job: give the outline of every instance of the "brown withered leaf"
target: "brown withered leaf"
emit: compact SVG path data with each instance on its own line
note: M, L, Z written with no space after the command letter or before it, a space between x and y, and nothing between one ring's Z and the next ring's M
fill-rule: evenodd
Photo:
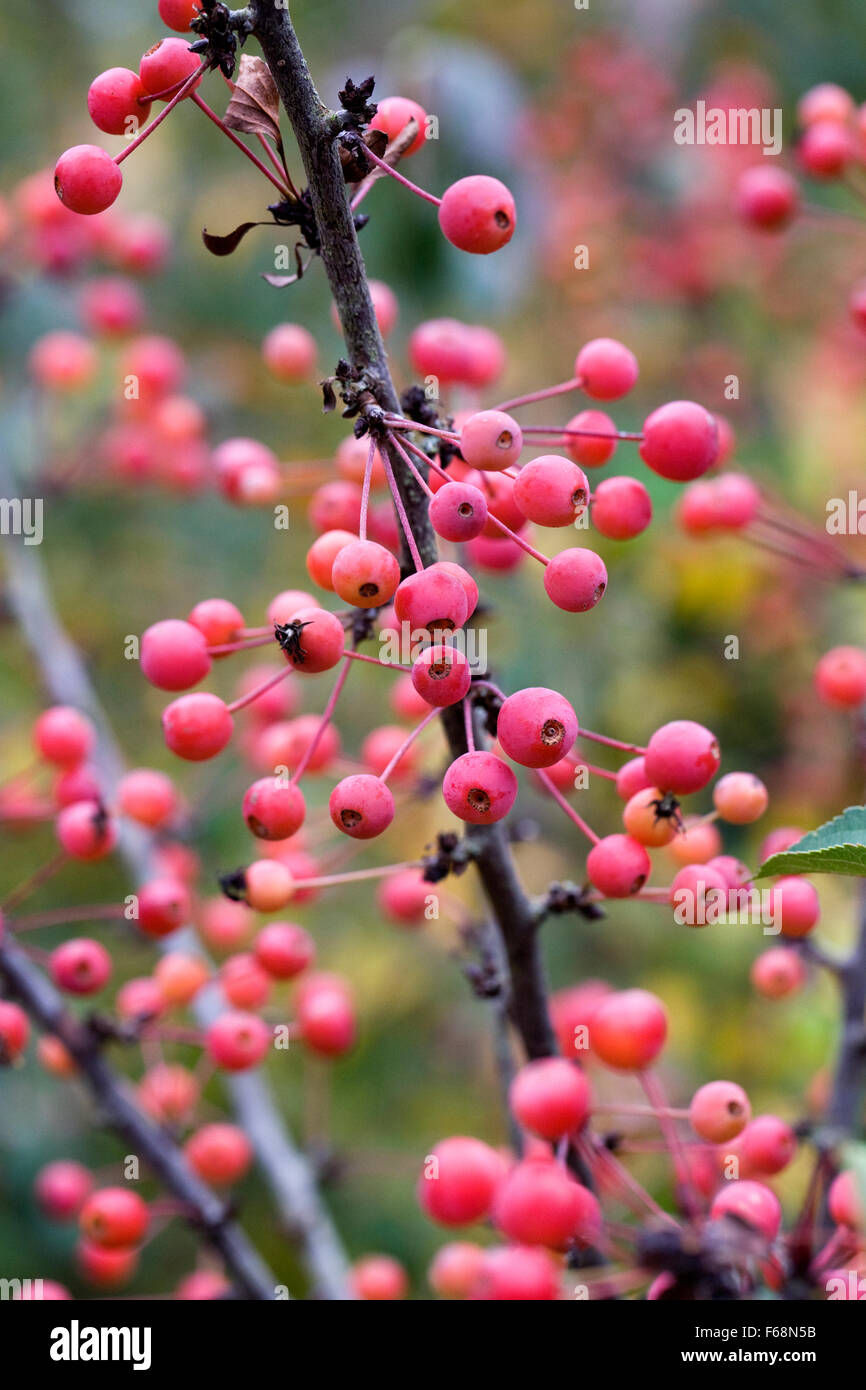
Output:
M241 241L252 228L259 226L273 226L270 222L253 221L240 224L231 233L221 236L209 233L206 229L202 229L202 235L205 246L213 254L217 256L226 256L234 252Z
M226 125L240 132L264 136L272 141L282 154L282 142L279 123L279 96L268 66L260 57L244 54L241 58L232 96L224 118Z

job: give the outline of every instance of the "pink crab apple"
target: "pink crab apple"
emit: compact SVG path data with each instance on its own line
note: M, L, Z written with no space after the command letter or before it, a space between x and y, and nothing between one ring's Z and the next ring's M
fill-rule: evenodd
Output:
M527 520L546 527L560 527L573 524L584 512L589 502L589 484L583 471L570 460L557 455L546 455L532 460L522 468L514 485L514 501Z
M435 643L421 652L413 664L411 675L413 687L428 705L436 707L446 707L462 700L469 692L472 676L471 667L464 653L457 648Z
M334 590L341 599L353 606L362 608L381 607L392 599L400 582L400 568L397 559L389 550L373 541L356 540L341 548L333 563L331 577Z
M259 838L267 840L279 840L288 839L298 831L305 819L306 809L303 795L296 785L286 783L278 777L261 778L249 787L243 799L243 815L249 829Z
M94 1192L85 1202L80 1212L79 1223L82 1234L92 1244L98 1248L111 1251L134 1246L140 1243L146 1234L149 1226L150 1214L147 1205L139 1195L127 1188L107 1187Z
M746 1179L729 1181L713 1200L710 1210L710 1219L719 1220L726 1216L732 1216L756 1229L770 1242L776 1239L781 1225L782 1213L780 1203L774 1192L762 1183Z
M775 231L787 225L797 213L800 201L800 194L796 180L784 170L767 164L747 169L741 177L736 192L737 211L744 222L760 230Z
M622 898L631 896L638 892L650 876L651 862L644 846L626 834L611 834L599 840L588 853L586 866L588 878L593 886L605 897Z
M344 651L344 633L342 625L336 615L318 607L300 608L295 612L287 625L291 632L296 633L297 641L285 642L283 648L286 659L293 668L302 674L317 674L330 669L337 664Z
M352 1285L358 1298L364 1301L396 1301L407 1297L409 1289L408 1275L402 1265L389 1255L367 1255L355 1263L351 1274Z
M114 203L120 191L123 180L119 167L107 152L94 145L84 144L72 147L61 155L55 168L54 180L57 196L70 211L86 215L93 215L103 212Z
M302 973L315 959L315 945L309 933L302 927L290 922L270 922L258 933L253 944L255 956L262 968L275 979L290 979Z
M446 482L433 496L429 504L429 514L432 527L441 538L458 543L470 540L482 533L488 516L488 504L484 492L468 482Z
M72 707L57 705L43 712L36 721L33 731L33 743L38 754L49 762L60 768L74 767L86 758L94 746L94 730L89 720Z
M586 394L595 399L607 401L619 398L627 394L636 383L639 373L638 362L633 353L621 342L607 337L590 340L577 354L574 373Z
M394 800L389 788L379 777L365 774L353 774L343 779L335 787L329 799L329 811L333 824L344 833L355 839L368 839L377 837L390 825L394 817Z
M602 1231L602 1217L598 1201L588 1189L580 1184L560 1165L546 1160L529 1159L516 1164L508 1173L498 1187L494 1199L492 1215L495 1223L508 1238L518 1243L562 1250L572 1242L591 1247Z
M581 1128L590 1111L591 1097L589 1084L583 1071L567 1059L554 1057L532 1060L522 1067L511 1084L509 1095L510 1105L517 1120L527 1129L544 1139L557 1140Z
M773 887L771 904L774 920L781 928L782 936L798 939L808 935L816 925L820 917L820 905L817 892L813 885L803 878L795 875L790 875L778 879Z
M445 774L442 790L445 802L451 812L461 820L475 824L491 824L504 818L512 808L517 795L518 786L516 776L504 761L491 752L474 751L461 755L452 762Z
M205 1041L208 1053L217 1067L230 1072L247 1070L258 1065L266 1054L269 1042L269 1033L266 1024L255 1014L239 1011L222 1014L217 1017L207 1030Z
M117 842L117 826L100 801L84 800L65 806L58 815L55 824L57 839L63 849L73 858L87 862L103 859L112 852Z
M284 323L275 326L266 336L262 345L262 358L266 367L277 380L289 384L302 382L312 377L316 372L318 352L316 341L312 334L300 324Z
M93 1189L94 1181L92 1173L81 1164L71 1160L57 1160L46 1165L38 1172L34 1185L35 1196L43 1212L52 1219L61 1222L74 1219Z
M651 736L644 758L647 773L655 785L678 794L687 794L698 791L708 783L718 769L720 760L718 741L709 730L694 721L678 719L662 726Z
M201 59L197 54L191 52L187 41L179 38L164 38L157 41L142 57L139 68L139 75L145 90L153 96L165 99L174 94L173 90L202 68Z
M141 669L148 681L160 689L171 691L186 690L203 679L210 672L211 660L207 650L207 638L198 626L186 621L167 619L158 622L146 629L141 638Z
M714 464L718 451L718 429L715 418L703 407L691 401L674 401L660 407L644 420L643 439L639 447L640 456L654 472L672 481L685 482L701 476Z
M500 180L484 175L472 175L461 179L446 189L439 207L439 224L446 239L461 250L475 254L489 254L499 249L510 241L516 226L516 211L512 194Z
M136 134L139 125L146 124L150 110L150 100L138 74L120 66L103 72L91 84L87 98L88 111L94 123L101 131L115 135Z
M50 954L50 969L53 978L59 989L78 995L89 995L97 992L105 986L112 973L111 957L101 943L88 938L75 938L65 942Z
M577 716L567 699L556 691L543 687L530 687L508 696L500 708L497 718L497 737L504 752L514 761L532 768L547 768L568 754L575 742L578 732Z
M563 435L562 446L574 462L583 467L600 467L610 459L616 450L618 441L617 428L610 416L600 410L590 409L580 412L567 422Z
M489 1248L484 1252L477 1282L470 1296L483 1301L558 1301L561 1296L558 1267L550 1253L536 1246L511 1245Z
M338 976L323 972L307 977L299 986L296 997L297 1022L302 1040L314 1053L329 1058L336 1058L350 1051L355 1041L357 1029L356 1016L352 994L345 980Z
M619 541L633 539L648 527L652 519L652 502L646 488L639 480L626 476L607 478L601 481L592 493L591 516L593 526L606 538Z
M519 424L509 415L499 410L484 410L472 414L463 425L460 432L460 451L463 458L471 467L485 471L501 471L517 462L523 445L523 436Z
M26 1048L30 1034L30 1026L28 1016L21 1007L16 1004L0 999L0 1056L7 1062L14 1062L21 1056Z
M549 561L544 571L544 587L548 596L556 606L568 612L585 612L595 607L601 599L607 587L608 578L606 566L600 556L588 547L576 547L561 551Z
M233 719L225 703L215 695L205 692L196 692L182 696L163 710L162 721L166 744L174 753L188 761L204 761L218 754L230 740L233 730Z
M630 989L603 997L593 1012L589 1023L592 1049L596 1056L609 1067L619 1070L644 1070L652 1063L661 1051L666 1041L668 1022L666 1010L660 1000L650 992L640 989Z
M425 1160L417 1188L419 1202L428 1216L439 1224L447 1226L468 1225L487 1217L497 1189L505 1174L505 1162L498 1152L481 1141L472 1137L456 1136L439 1141Z
M694 1095L689 1107L689 1119L693 1129L700 1137L712 1143L724 1143L740 1134L745 1128L752 1113L748 1097L741 1087L728 1081L715 1081L703 1085Z
M806 967L798 955L791 949L776 947L762 953L753 963L750 975L753 984L758 993L769 999L781 999L799 991L805 983L807 975Z
M142 932L155 938L165 937L187 923L190 919L192 907L190 895L184 884L179 881L165 878L152 880L141 887L138 893L138 926Z
M389 142L395 140L412 119L417 123L418 130L412 142L404 152L404 157L409 157L418 152L425 145L427 114L423 107L412 99L400 96L390 96L378 102L376 114L370 123L370 129L382 131L387 135Z
M815 672L815 686L820 699L827 704L842 708L859 706L866 698L866 650L851 646L840 646L827 651L818 662Z

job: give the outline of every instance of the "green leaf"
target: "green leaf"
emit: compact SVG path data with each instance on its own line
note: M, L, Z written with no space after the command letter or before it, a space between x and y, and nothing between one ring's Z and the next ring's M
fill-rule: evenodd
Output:
M866 876L866 806L851 806L841 814L805 836L786 850L771 857L761 865L755 877L759 879L776 875L819 873Z

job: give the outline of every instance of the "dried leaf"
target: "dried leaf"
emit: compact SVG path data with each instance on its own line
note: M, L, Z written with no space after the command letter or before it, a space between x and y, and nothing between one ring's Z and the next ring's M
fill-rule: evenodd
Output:
M271 223L254 221L241 224L230 233L223 236L213 235L203 228L202 235L205 246L211 253L217 256L226 256L234 252L241 241L252 228L259 226L273 225Z
M283 151L279 121L280 106L278 93L268 66L260 57L244 54L241 58L233 93L224 118L226 125L235 130L255 135L261 135L273 141L278 150Z
M332 383L332 379L326 379L320 383L323 393L323 413L332 413L336 408L337 404L337 400Z

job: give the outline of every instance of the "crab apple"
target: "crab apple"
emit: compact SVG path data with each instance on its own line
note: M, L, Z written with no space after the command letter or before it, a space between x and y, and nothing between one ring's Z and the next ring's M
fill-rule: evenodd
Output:
M586 467L597 467L606 463L613 455L617 447L617 428L614 422L606 413L592 409L577 413L566 425L562 441L563 447L576 464Z
M166 744L171 751L188 761L204 761L218 754L230 740L233 730L233 719L225 703L215 695L205 692L185 694L167 706L162 715L162 722Z
M761 492L751 479L742 474L733 471L720 474L713 480L715 498L714 507L717 526L734 531L740 530L753 520L761 504Z
M467 620L472 617L478 604L479 594L478 585L472 576L463 566L451 561L439 561L433 568L440 572L456 579L463 589L467 604Z
M857 327L862 330L866 330L866 281L861 280L854 287L850 294L848 302L848 309L850 317Z
M399 623L408 622L411 629L424 628L432 634L457 630L467 621L470 609L466 588L454 571L462 567L446 568L445 562L439 562L409 576L399 584L394 597L394 612Z
M534 768L547 768L568 754L577 738L578 724L577 716L568 700L556 691L542 687L529 687L508 696L500 708L497 720L497 737L502 748L509 758L522 765Z
M452 762L445 774L442 790L444 799L450 811L461 820L474 824L491 824L504 818L512 808L517 795L518 785L516 776L508 765L493 753L478 751L461 755Z
M484 490L488 508L488 519L482 531L482 535L498 540L504 539L501 529L496 523L498 521L518 533L524 529L527 519L517 503L515 492L515 480L503 473L476 473L468 475L470 479Z
M314 960L315 948L312 938L304 928L290 922L271 922L256 935L253 945L256 961L274 979L291 979L304 971Z
M454 1241L442 1246L435 1255L428 1270L428 1281L433 1291L443 1298L467 1300L478 1282L487 1252L481 1247L471 1242Z
M526 557L526 552L518 543L509 538L495 539L483 534L467 543L467 556L471 563L481 570L493 573L503 573L515 570L522 565Z
M77 1074L78 1064L62 1043L51 1035L43 1035L37 1045L37 1053L38 1061L45 1071L54 1076L66 1079ZM0 1043L3 1036L3 1006L0 1002Z
M317 674L330 669L337 664L344 651L344 631L339 619L332 613L315 606L297 610L285 627L289 630L281 642L286 659L293 668L303 674Z
M297 1020L301 1038L308 1047L317 1054L328 1057L343 1056L354 1045L356 1030L355 1010L351 993L345 981L339 976L322 973L307 978L299 988L296 996Z
M392 794L380 777L364 774L355 774L342 779L334 788L329 799L329 810L332 822L342 832L356 839L369 839L378 836L390 825L394 817L394 803Z
M758 856L758 861L762 862L777 854L783 853L803 837L806 832L802 828L786 826L778 828L770 832L764 839L761 844Z
M821 121L835 121L846 124L854 117L856 110L854 100L846 90L837 84L830 82L818 84L806 91L798 101L796 111L798 124L805 127Z
M466 1226L488 1216L497 1188L505 1175L505 1163L499 1153L477 1138L454 1136L440 1141L426 1158L417 1191L419 1202L428 1216L442 1226Z
M396 925L403 927L415 927L423 924L432 899L436 899L436 890L433 884L424 880L418 869L406 869L389 875L381 880L377 895L378 904L384 916Z
M751 980L758 993L770 999L779 999L798 992L805 982L807 974L806 967L800 958L793 950L782 947L776 947L762 953L753 963L750 973Z
M500 471L516 463L523 446L523 437L519 424L509 415L499 410L483 410L470 415L460 430L460 451L463 458L470 467L484 471Z
M244 875L246 900L249 906L259 912L266 913L280 910L287 905L294 895L294 882L293 875L285 864L272 858L253 861L246 869Z
M630 540L643 532L649 525L652 519L652 502L646 488L639 480L623 475L602 480L595 489L592 496L591 518L595 528L609 540Z
M253 953L241 952L228 958L219 969L219 981L222 992L228 1004L240 1009L260 1009L266 1002L270 993L271 979L261 966Z
M144 1075L137 1089L138 1103L148 1116L162 1124L174 1124L187 1123L200 1098L200 1088L195 1076L186 1068L178 1064L159 1064L149 1069Z
M60 773L53 784L52 795L57 807L64 807L79 801L102 801L102 788L96 773L82 763Z
M136 134L140 125L146 123L150 110L150 100L138 74L122 67L114 67L102 73L92 82L87 95L87 105L90 116L96 126L103 132L116 135Z
M526 519L539 525L553 527L572 525L585 511L589 501L589 484L583 471L570 460L558 455L545 455L532 460L522 468L514 484L514 501Z
M138 1251L132 1247L122 1246L116 1249L109 1249L82 1239L76 1247L76 1263L81 1276L92 1286L102 1289L112 1289L124 1286L133 1278L138 1265Z
M655 785L678 794L687 794L700 790L715 774L719 767L720 757L718 741L712 733L702 725L690 720L677 720L661 726L651 737L644 756L646 770Z
M248 471L267 472L278 478L279 463L273 452L259 441L246 437L235 437L224 441L215 448L211 456L211 465L222 493L231 501L238 501L240 494L241 480Z
M643 845L626 834L612 834L599 840L589 852L586 863L587 875L591 883L604 897L623 898L636 894L649 878L651 867L650 859Z
M751 1175L773 1176L784 1170L794 1158L797 1148L797 1137L792 1127L775 1115L760 1115L749 1122L743 1130L737 1147L741 1162Z
M104 987L112 974L112 963L110 955L100 943L88 938L69 939L51 952L49 966L52 977L59 988L69 993L84 995L96 993Z
M660 407L644 420L643 439L639 447L640 456L654 472L672 481L685 482L701 476L715 463L718 450L718 428L714 417L699 404L689 401L674 401Z
M290 721L281 721L270 726L262 735L257 748L257 757L262 766L276 767L282 765L294 768L306 757L313 740L317 738L316 746L306 765L306 771L313 773L326 770L340 754L340 737L335 727L330 723L321 729L321 716L309 714L300 716Z
M290 589L281 591L270 602L266 611L267 622L272 625L287 623L298 609L304 607L315 607L319 606L313 595L301 590Z
M351 1271L351 1284L357 1298L363 1301L394 1301L406 1298L409 1290L409 1281L404 1267L392 1257L380 1254L372 1254L364 1257L356 1262Z
M325 532L314 541L307 552L306 565L310 577L319 587L333 592L332 572L334 563L340 551L344 546L354 543L359 539L356 533L341 529L333 529Z
M425 649L414 662L410 678L415 689L428 705L443 708L456 703L466 696L471 686L472 673L470 665L464 653L455 647L437 644Z
M177 38L163 38L146 51L140 62L139 75L145 90L154 97L166 99L175 93L171 91L202 68L201 58L191 51L187 41Z
M106 1187L93 1192L85 1202L80 1212L79 1221L80 1230L87 1241L101 1249L112 1250L131 1247L139 1244L147 1233L150 1220L149 1209L141 1197L129 1188L115 1187Z
M771 165L761 165L746 170L740 178L736 192L736 205L740 218L749 225L761 230L776 231L787 225L797 213L800 203L800 192L796 180L788 173Z
M616 789L619 796L627 802L636 792L652 786L652 782L647 773L643 756L636 756L621 766L616 777Z
M708 868L716 870L721 874L729 889L737 889L747 885L751 879L747 866L733 856L723 855L717 855L705 861Z
M670 888L670 901L675 909L675 918L686 925L699 927L707 924L707 909L712 908L723 913L727 910L728 896L728 880L721 871L710 868L707 863L686 864L675 875Z
M621 342L608 338L599 338L589 341L577 354L574 373L585 393L594 399L606 401L622 397L632 389L638 379L639 369L637 360L633 353Z
M170 821L178 809L178 795L173 782L168 776L154 769L141 768L130 771L121 778L117 790L118 809L123 815L149 828L160 828Z
M153 624L142 633L140 653L141 669L147 680L159 689L170 691L186 690L201 681L210 671L211 659L207 650L208 641L200 627L188 621L168 619Z
M855 146L851 133L845 125L833 120L822 120L810 125L803 134L797 152L800 164L810 176L819 179L832 179L840 176L855 154Z
M73 803L63 808L58 814L55 825L57 838L62 848L73 858L86 862L99 860L111 853L117 842L117 824L106 812L101 802L88 800Z
M591 1100L589 1084L584 1073L572 1062L562 1058L550 1057L530 1061L519 1070L511 1084L509 1098L512 1111L521 1125L543 1139L557 1140L581 1128L589 1114Z
M43 334L34 345L29 355L28 364L31 375L38 384L48 390L64 392L76 392L87 386L94 376L97 365L97 356L92 343L80 334L63 329Z
M136 338L127 346L123 354L122 371L124 378L135 378L138 390L138 400L152 407L157 401L177 392L183 382L187 368L186 361L179 347L170 338L160 335L152 334Z
M208 646L216 646L227 645L237 640L244 626L244 617L236 606L226 599L214 598L201 601L195 605L189 614L187 621L203 635Z
M820 699L827 704L839 707L856 707L866 699L866 650L851 646L840 646L830 650L821 657L815 671L815 686Z
M528 1159L518 1163L508 1172L496 1191L493 1206L493 1220L507 1237L519 1243L561 1249L574 1242L584 1246L592 1245L601 1233L602 1219L598 1201L589 1190L578 1183L558 1164L545 1160Z
M720 854L722 847L721 837L716 824L696 816L687 816L683 819L680 831L671 841L667 847L668 853L675 862L681 865L699 864L705 865Z
M291 384L305 381L316 373L318 351L315 339L309 331L300 325L289 323L275 325L266 336L262 344L262 357L265 365L273 376L281 382Z
M400 567L396 558L389 550L373 541L358 540L344 546L337 555L332 568L332 584L337 595L352 606L364 608L381 607L392 599L400 582Z
M549 1252L536 1246L511 1245L506 1247L493 1247L484 1251L477 1284L470 1296L481 1301L557 1301L561 1296L558 1266Z
M856 1173L852 1170L844 1170L835 1177L828 1190L827 1199L829 1212L832 1220L838 1225L845 1226L855 1230L861 1230L864 1224L863 1217L863 1205Z
M735 1180L729 1182L714 1198L710 1208L710 1220L719 1220L726 1216L732 1216L756 1229L770 1242L776 1240L781 1224L781 1207L778 1199L772 1190L761 1183L749 1180Z
M594 551L585 547L574 547L560 552L549 561L544 570L544 586L548 596L557 607L568 612L586 612L596 606L602 597L607 586L607 570L601 557Z
M166 1001L159 985L156 980L150 977L141 977L126 982L118 992L115 1003L116 1012L122 1018L133 1020L152 1019L158 1018L165 1011Z
M173 1296L176 1301L205 1301L220 1300L231 1295L231 1285L224 1276L212 1270L200 1269L187 1276L177 1287Z
M193 20L200 12L200 6L197 0L158 0L158 11L161 18L168 28L183 33L190 29Z
M510 241L516 226L516 211L512 194L502 182L490 176L472 175L459 180L447 188L440 202L438 216L441 229L447 240L461 250L476 254L489 254L496 251Z
M623 809L622 817L625 830L630 837L646 847L656 848L669 844L674 838L677 832L677 825L673 817L659 814L659 805L663 800L664 794L659 788L647 787L635 793L628 801Z
M503 371L506 361L505 347L499 335L485 326L465 326L467 355L465 369L466 384L481 390L496 381Z
M589 1025L593 1052L605 1065L618 1070L645 1070L660 1053L666 1041L668 1022L666 1011L661 1001L654 995L641 988L608 994L593 1011Z
M30 1025L27 1015L18 1005L0 999L0 1061L7 1063L17 1060L26 1048L30 1032Z
M154 968L154 979L165 1003L170 1007L182 1007L190 1003L208 981L210 977L210 971L204 957L173 951L161 956Z
M488 504L483 491L467 482L447 482L436 492L429 504L429 514L432 527L441 538L457 543L465 542L478 536L484 529L488 516Z
M50 1279L41 1279L35 1284L30 1284L25 1280L20 1290L12 1295L15 1301L65 1301L72 1300L72 1295L68 1289L58 1282Z
M230 951L246 941L252 929L252 919L248 908L244 903L221 896L217 896L206 900L201 907L198 925L201 936L216 952ZM268 864L272 861L262 861Z
M150 881L141 887L138 894L138 925L145 934L157 938L165 937L184 925L191 916L191 900L187 888L179 881L165 878Z
M720 779L713 788L713 804L723 820L733 824L750 824L764 814L768 804L768 792L763 782L751 773L729 773Z
M415 327L409 337L408 349L411 366L420 377L430 376L447 385L467 381L469 372L469 341L467 335L467 326L458 320L449 318L423 321Z
M250 786L244 796L242 810L248 828L259 838L267 840L280 840L287 839L294 835L304 822L306 810L303 794L297 786L285 783L280 777L268 777L257 780Z
M398 137L412 119L417 123L418 132L403 154L404 158L411 156L420 150L425 143L427 114L423 107L414 100L400 96L392 96L384 99L378 103L376 114L370 123L370 129L379 130L386 134L389 143Z
M812 884L803 878L795 875L778 878L772 889L771 908L773 921L780 925L782 934L786 937L796 939L806 936L818 922L820 915L820 906L817 892Z
M313 494L308 510L308 518L313 529L322 534L339 528L356 534L360 527L362 503L362 492L358 484L342 479L336 479L317 488Z
M58 1160L45 1165L37 1174L34 1185L35 1198L43 1212L53 1220L66 1221L74 1218L93 1189L94 1181L92 1173L81 1164L71 1160Z
M689 1109L689 1120L696 1134L711 1143L724 1143L740 1134L748 1123L751 1113L750 1102L744 1090L733 1082L715 1081L703 1085L693 1096Z
M71 768L81 763L92 750L95 740L94 728L86 717L70 706L57 705L46 710L37 718L33 730L33 743L38 754L47 761L60 768Z
M237 1011L223 1014L217 1017L207 1030L205 1041L207 1051L216 1066L227 1071L244 1071L258 1065L266 1054L269 1042L269 1034L267 1026L256 1014Z
M335 458L336 468L342 479L357 484L362 484L365 478L370 442L369 438L358 438L350 436L341 442L336 451ZM371 476L371 487L374 489L387 486L387 479L381 453L378 448L374 448Z
M70 211L86 215L94 215L102 212L114 203L120 191L123 181L120 168L106 151L94 145L84 144L71 147L60 156L55 167L54 182L57 196Z

